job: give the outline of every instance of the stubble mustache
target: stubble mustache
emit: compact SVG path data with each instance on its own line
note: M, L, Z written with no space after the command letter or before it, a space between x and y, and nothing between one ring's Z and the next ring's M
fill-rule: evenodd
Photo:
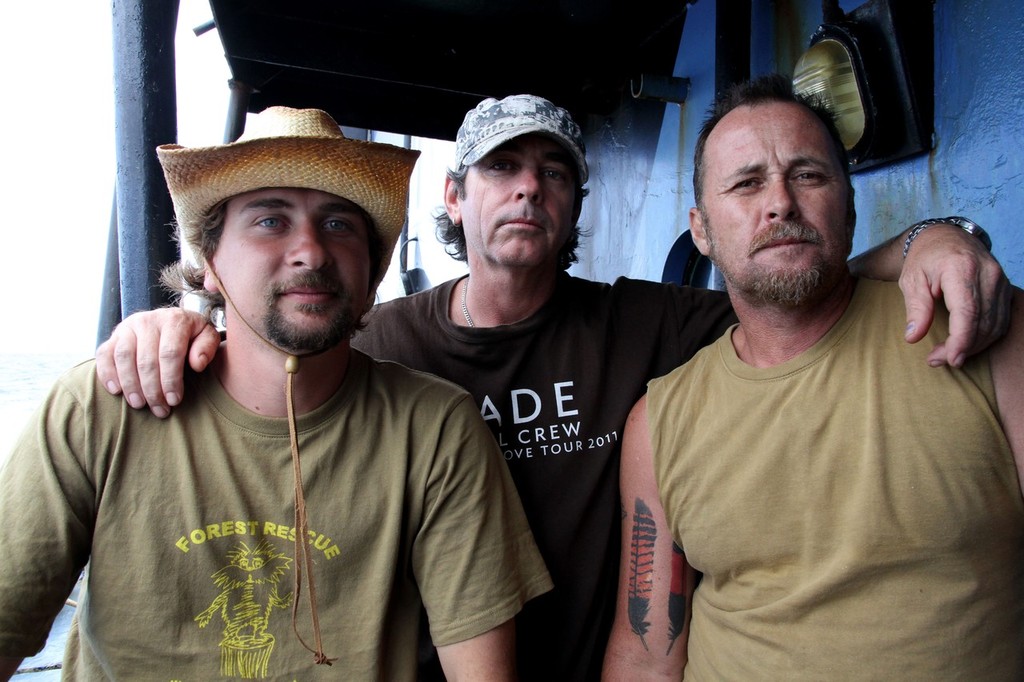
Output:
M755 236L749 247L748 255L752 256L758 251L778 241L788 239L796 239L802 242L818 245L823 244L823 239L818 232L798 221L792 220L787 220L774 223L766 230Z
M306 271L286 282L273 285L269 293L271 298L275 299L293 289L312 289L332 294L336 296L345 291L344 285L337 279L319 271Z

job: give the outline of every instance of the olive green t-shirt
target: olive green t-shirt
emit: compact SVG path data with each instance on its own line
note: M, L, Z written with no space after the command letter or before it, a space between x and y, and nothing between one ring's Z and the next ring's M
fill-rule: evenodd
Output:
M87 560L87 580L65 656L65 676L71 679L204 680L251 676L273 679L413 679L421 603L426 607L434 640L446 645L476 636L512 618L527 600L551 588L502 458L469 395L447 382L354 352L343 386L328 402L298 419L298 435L323 645L334 666L317 666L292 631L291 609L298 598L298 633L313 646L307 583L294 592L294 480L286 419L254 415L229 398L212 374L188 377L187 399L166 421L132 409L97 385L92 361L79 366L60 380L16 446L0 479L0 655L29 656L42 646L51 623Z

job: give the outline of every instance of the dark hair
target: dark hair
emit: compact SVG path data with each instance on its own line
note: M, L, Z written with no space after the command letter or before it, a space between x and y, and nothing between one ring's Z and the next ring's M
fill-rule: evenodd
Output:
M820 120L825 127L831 140L848 188L848 216L852 221L855 217L853 189L850 179L848 155L835 123L834 115L820 98L795 93L791 81L780 74L769 74L750 81L733 85L715 100L700 130L695 147L693 181L695 205L703 210L704 154L707 140L713 130L726 115L738 107L772 103L792 103L805 107Z
M181 260L164 267L160 276L161 285L172 294L175 301L179 301L188 294L193 294L202 301L204 309L211 313L218 309L223 309L225 302L221 293L207 290L204 285L206 270L205 264L211 260L216 251L224 227L228 198L216 204L203 214L196 229L187 231L179 226L175 233L179 235L187 234L185 240L196 253L199 263L192 263Z
M467 248L463 224L455 224L442 206L434 215L437 239L445 245L446 252L455 259L462 262L467 262ZM560 269L564 270L579 261L576 251L583 233L578 223L573 225L571 232L559 252L558 262ZM454 185L459 198L465 198L465 182L469 168L463 167L459 172L447 170L447 175ZM579 215L583 199L589 192L579 184L577 178L575 186L573 215Z

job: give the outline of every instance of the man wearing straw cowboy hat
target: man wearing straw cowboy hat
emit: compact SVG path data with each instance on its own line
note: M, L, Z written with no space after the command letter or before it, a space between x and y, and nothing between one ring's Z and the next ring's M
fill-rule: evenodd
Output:
M188 377L193 399L166 421L132 410L97 384L91 364L80 365L59 381L21 438L0 477L0 657L0 678L11 675L20 659L41 649L50 626L87 561L85 589L66 650L64 675L72 679L204 679L406 679L414 677L420 608L425 605L446 672L454 679L505 679L513 676L513 618L525 602L551 587L500 453L469 395L446 382L386 362L377 362L350 348L349 339L372 302L404 219L409 177L418 152L345 138L326 112L275 107L253 118L245 136L236 143L203 149L166 145L158 149L183 237L200 262L165 276L222 304L231 334L208 373Z

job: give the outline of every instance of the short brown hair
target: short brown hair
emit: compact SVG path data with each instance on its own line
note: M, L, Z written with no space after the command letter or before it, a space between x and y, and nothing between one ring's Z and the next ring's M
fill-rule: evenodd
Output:
M805 107L820 120L828 132L848 187L848 217L855 220L855 212L853 195L854 191L850 177L848 154L836 127L834 115L820 99L796 93L790 80L779 74L769 74L750 81L733 85L715 100L701 128L695 145L693 181L695 205L703 210L704 154L707 140L713 130L726 115L738 107L772 103L790 103Z

